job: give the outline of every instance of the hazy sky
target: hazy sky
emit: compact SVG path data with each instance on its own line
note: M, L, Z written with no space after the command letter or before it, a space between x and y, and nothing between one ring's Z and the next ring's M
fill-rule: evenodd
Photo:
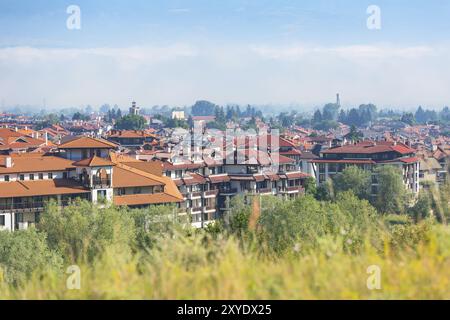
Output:
M429 107L441 107L450 103L450 1L446 0L371 0L295 0L187 0L183 1L141 0L75 0L71 1L17 0L0 0L0 97L6 105L24 104L41 105L44 97L49 107L109 104L129 105L132 99L145 106L160 104L190 105L198 99L206 99L219 103L294 104L313 106L333 101L336 93L340 91L345 107L371 102L381 107L414 107L420 104ZM66 27L67 7L73 4L81 8L81 30L70 30ZM369 15L366 11L370 4L381 8L381 30L368 30L366 22Z

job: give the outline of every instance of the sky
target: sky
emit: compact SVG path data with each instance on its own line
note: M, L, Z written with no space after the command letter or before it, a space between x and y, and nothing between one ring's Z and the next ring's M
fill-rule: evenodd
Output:
M141 106L165 105L188 106L201 98L220 104L230 103L285 106L315 107L334 100L336 93L340 93L342 105L352 107L364 103L373 103L382 108L415 108L420 105L436 109L450 104L450 0L357 0L164 0L59 0L0 0L0 98L3 105L43 105L44 101L48 108L89 105L98 106L105 103L127 106L134 100ZM72 17L66 10L71 4L80 7L80 29L67 29L67 20ZM369 29L366 22L373 14L366 11L373 4L380 9L380 29Z

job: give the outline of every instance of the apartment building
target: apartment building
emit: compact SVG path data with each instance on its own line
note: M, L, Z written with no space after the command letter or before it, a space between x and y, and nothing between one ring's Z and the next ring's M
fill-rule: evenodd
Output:
M0 154L8 154L11 152L29 152L48 145L47 139L42 140L35 137L30 136L18 129L0 128Z
M390 141L365 141L328 149L322 152L320 158L311 161L317 165L317 171L316 175L317 183L320 184L340 173L348 166L357 166L366 171L372 172L372 196L377 195L378 185L377 177L374 172L375 168L386 165L393 165L401 168L403 175L403 180L406 188L415 194L419 194L419 178L420 160L416 155L416 151L410 147L404 144Z
M121 146L127 148L134 149L138 149L147 144L152 144L158 140L158 137L154 134L148 132L144 130L110 130L106 135L108 140Z
M48 201L53 200L61 207L67 206L72 201L77 198L85 199L93 202L110 203L120 206L126 206L138 208L153 205L175 204L184 201L182 196L174 182L170 178L163 176L161 163L157 164L147 163L127 157L118 155L114 152L115 145L104 140L87 137L77 137L60 145L57 153L52 154L36 153L25 153L0 156L0 229L10 230L25 229L39 221L39 216Z
M184 198L184 202L179 204L180 216L190 217L193 225L197 227L202 227L221 217L230 210L230 199L237 195L243 195L247 197L259 195L274 195L287 198L294 198L304 193L304 181L309 175L302 173L297 165L296 160L277 154L277 165L273 166L274 157L269 155L269 153L247 148L241 150L235 149L229 152L234 154L219 153L217 157L205 157L201 159L193 155L193 161L182 157L174 156L163 163L163 173L174 180Z

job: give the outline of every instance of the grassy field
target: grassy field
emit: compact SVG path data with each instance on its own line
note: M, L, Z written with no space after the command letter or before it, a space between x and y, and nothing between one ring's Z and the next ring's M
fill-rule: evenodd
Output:
M353 236L348 238L349 231L338 230L335 234L328 230L293 238L285 233L286 238L274 242L278 246L283 245L283 251L271 250L267 235L262 236L263 231L247 231L243 233L237 226L232 233L188 231L176 228L169 232L160 230L157 237L143 240L142 235L133 238L133 247L114 244L114 239L108 236L110 241L101 248L91 240L83 246L83 251L92 245L100 251L89 257L76 258L80 271L80 289L68 290L66 268L74 262L62 252L68 248L60 245L65 241L74 244L76 239L53 239L59 242L60 247L48 246L61 254L64 259L55 266L32 271L24 280L16 283L5 281L0 285L0 299L7 299L450 299L450 229L446 226L425 220L419 224L402 225L391 230L378 232L371 237L366 229L363 240L357 240L357 231L351 231ZM369 289L366 282L375 275L367 273L369 266L379 266L381 288ZM312 211L317 204L323 210L322 204L297 202L289 205L297 206L298 212L307 212L301 207L306 204ZM121 234L119 241L126 241L116 219L116 226L110 227ZM80 223L80 218L71 221L61 220L62 224ZM135 243L139 241L152 244L143 248ZM357 248L349 250L352 240L358 243ZM262 225L268 213L263 211L260 220ZM46 242L54 238L55 234L48 233ZM71 213L82 212L83 208L74 208ZM116 211L117 217L131 213ZM53 222L52 228L58 228ZM347 198L344 206L348 206Z
M24 285L17 288L6 286L1 287L0 295L1 299L450 299L450 233L448 228L438 227L432 231L432 237L428 243L421 245L413 252L380 255L369 248L356 256L342 252L336 244L336 239L322 239L323 250L318 253L270 259L258 258L255 254L243 253L235 240L225 240L220 243L221 249L212 259L210 250L205 249L198 241L167 240L151 262L141 263L137 257L128 257L122 253L108 252L92 265L81 265L81 283L80 290L68 290L66 286L67 275L51 272L28 280ZM368 290L367 279L371 276L367 272L367 268L372 265L380 266L381 275L381 289Z

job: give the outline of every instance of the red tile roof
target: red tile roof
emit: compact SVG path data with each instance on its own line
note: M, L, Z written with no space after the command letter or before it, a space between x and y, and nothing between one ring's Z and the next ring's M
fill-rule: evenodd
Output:
M342 160L324 159L315 159L310 161L310 162L315 163L336 163L355 164L376 164L376 162L372 160L368 159L346 159Z
M113 143L103 139L87 137L88 136L78 136L71 140L63 143L58 146L59 149L82 149L86 148L105 149L114 149L118 147L117 145Z
M341 154L345 153L352 154L373 154L377 153L390 152L394 151L403 155L411 153L415 153L415 150L405 145L397 143L387 141L375 142L369 141L365 141L355 144L351 144L329 149L322 152L324 154Z
M51 180L44 180L24 181L2 182L0 184L0 198L26 197L37 196L59 195L62 194L76 194L89 193L89 190L80 186L76 181L68 179L55 179Z
M84 159L73 163L74 166L89 167L100 167L111 166L115 166L115 163L114 163L110 161L99 157L94 155L90 158Z

